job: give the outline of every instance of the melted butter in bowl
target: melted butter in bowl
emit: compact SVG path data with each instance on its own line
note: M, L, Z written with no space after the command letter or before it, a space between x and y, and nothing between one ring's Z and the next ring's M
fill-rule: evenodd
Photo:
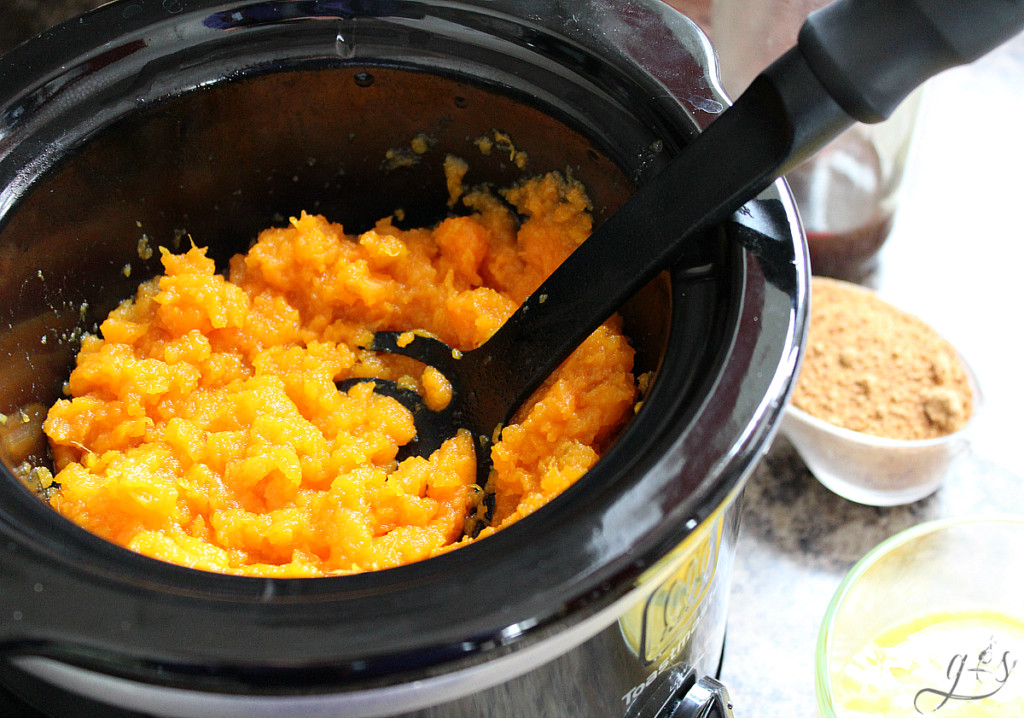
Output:
M815 665L818 708L821 718L915 718L922 715L940 718L1006 718L1024 716L1024 557L1024 518L1017 516L978 516L933 520L905 530L877 546L853 567L836 591L820 628Z
M1001 718L1024 715L1024 644L1024 621L1000 613L981 609L922 615L887 630L864 646L832 678L837 713L839 717L872 716L899 718L933 714L947 718Z

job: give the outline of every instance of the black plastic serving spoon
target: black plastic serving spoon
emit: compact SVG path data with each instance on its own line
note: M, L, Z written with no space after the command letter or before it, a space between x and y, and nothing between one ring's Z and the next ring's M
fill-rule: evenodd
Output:
M481 347L462 353L437 340L420 336L400 345L398 332L378 331L369 349L409 356L441 371L453 385L453 397L447 409L432 412L414 393L377 378L377 391L394 396L413 411L418 434L409 450L425 457L464 427L477 438L478 477L482 486L490 469L490 446L495 435L527 398L584 339L661 270L681 264L697 269L709 262L700 231L723 222L757 194L857 121L872 123L884 120L915 87L942 70L973 61L1024 29L1024 0L840 0L812 14L802 27L797 45L766 69L730 107L585 241Z

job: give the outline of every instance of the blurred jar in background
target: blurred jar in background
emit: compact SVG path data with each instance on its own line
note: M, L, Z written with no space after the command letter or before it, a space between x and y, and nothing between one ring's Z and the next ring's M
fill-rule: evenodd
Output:
M854 281L865 281L877 264L877 256L892 227L920 101L920 90L906 99L887 121L874 125L857 124L786 177L795 198L806 233L813 273ZM759 72L795 44L799 29L809 13L828 4L828 0L712 0L710 12L710 31L719 59L723 85L729 97L736 98Z
M711 35L710 20L712 0L662 0L685 15L701 28L710 38Z

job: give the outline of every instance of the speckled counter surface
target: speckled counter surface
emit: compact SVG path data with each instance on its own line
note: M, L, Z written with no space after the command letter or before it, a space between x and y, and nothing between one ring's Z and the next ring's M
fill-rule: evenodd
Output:
M1020 413L1024 398L1020 353L1022 268L1024 264L1024 226L1017 217L1021 200L1024 139L1019 126L1024 113L1024 36L969 67L952 70L928 83L904 198L891 239L882 252L880 270L869 282L895 303L927 320L958 347L974 368L985 395L971 452L952 468L943 489L931 497L909 506L885 509L856 505L833 495L816 482L784 437L780 436L748 483L731 599L729 631L722 677L731 692L738 718L810 718L816 714L813 677L815 644L820 620L843 575L874 545L903 529L932 518L977 513L1024 512L1024 457ZM94 0L5 0L0 9L0 51L65 17L101 3ZM707 0L677 0L676 6L706 8Z

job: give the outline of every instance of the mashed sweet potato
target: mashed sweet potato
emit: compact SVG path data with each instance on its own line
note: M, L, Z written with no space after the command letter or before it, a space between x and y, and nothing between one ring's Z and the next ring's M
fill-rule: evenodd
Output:
M580 184L552 173L504 191L505 199L525 218L521 221L495 196L479 190L460 197L472 214L448 219L431 229L399 230L387 218L357 238L320 216L304 214L285 227L264 230L247 254L233 257L225 277L199 247L176 255L162 248L164 274L146 282L100 325L100 335L85 338L67 386L70 397L53 405L44 424L58 471L49 501L64 516L100 536L146 555L199 569L244 575L311 577L382 569L426 558L464 542L464 523L483 495L476 483L473 440L463 431L428 458L395 459L416 432L410 412L393 399L374 393L372 382L339 391L335 382L354 376L397 380L442 405L450 387L439 373L407 358L363 351L375 330L426 330L455 347L468 349L481 344L591 231L588 201ZM594 333L538 391L493 447L490 486L496 496L492 533L537 509L586 473L629 416L636 398L632 350L614 318Z

